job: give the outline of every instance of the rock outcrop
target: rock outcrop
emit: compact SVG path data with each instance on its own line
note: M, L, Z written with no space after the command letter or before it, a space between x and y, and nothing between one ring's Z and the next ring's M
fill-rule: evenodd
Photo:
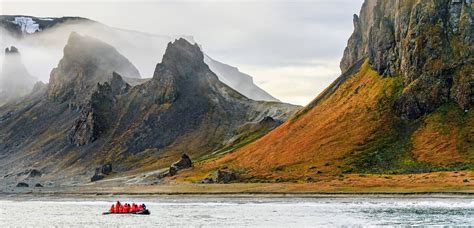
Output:
M473 31L474 15L471 1L443 0L435 1L431 0L425 1L393 0L394 1L366 0L359 15L354 15L354 32L349 40L341 64L342 72L346 71L358 61L362 59L368 58L370 63L381 75L402 77L405 87L402 94L398 97L394 108L397 114L406 119L415 119L434 110L444 103L451 100L456 102L461 108L466 110L472 108L473 100L472 86L474 79L474 63L473 50L474 36Z
M112 164L108 163L108 164L103 165L95 169L95 173L94 174L91 178L90 181L93 182L104 179L105 177L106 176L113 172L112 168Z
M234 172L222 170L217 170L215 174L215 183L222 183L226 184L237 180L237 176Z
M28 184L23 182L19 182L16 186L16 187L25 188L25 187L29 187L29 185Z
M237 181L238 180L237 175L235 172L227 170L223 170L219 169L218 170L213 173L215 174L209 174L209 176L201 180L199 183L204 184L215 184L213 183L220 184L226 184Z
M85 105L83 101L88 101L90 96L95 92L98 83L103 83L112 79L114 72L130 78L140 78L140 74L134 65L113 47L101 41L91 37L83 36L72 32L64 49L64 55L56 68L51 73L47 94L50 99L59 102L68 102L72 108L79 110Z
M105 177L104 175L95 173L90 179L90 182L93 182L101 180L105 178Z
M39 171L35 169L33 169L29 172L28 177L33 177L31 178L37 177L41 177L42 175L43 174Z
M123 81L122 77L113 71L113 76L111 81L97 84L97 90L92 95L90 100L82 110L80 118L76 120L76 122L69 134L69 140L73 145L80 146L94 142L101 135L105 133L110 126L114 115L111 111L116 101L116 97L125 93L130 89L130 85Z
M184 153L181 157L181 159L175 163L170 166L169 171L169 175L172 176L176 175L178 172L178 171L192 167L192 162L188 155Z

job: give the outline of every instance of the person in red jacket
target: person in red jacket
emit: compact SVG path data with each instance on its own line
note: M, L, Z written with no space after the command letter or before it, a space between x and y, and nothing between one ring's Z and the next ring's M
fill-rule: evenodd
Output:
M115 213L115 208L113 203L111 207L109 210L110 213Z
M138 208L136 204L134 203L132 203L132 212L137 212L138 210Z
M143 206L142 205L138 205L138 209L137 207L138 211L142 211L143 210Z
M115 213L120 213L120 207L122 206L120 202L118 200L115 205Z
M130 205L129 204L125 204L124 209L124 213L129 213L130 211Z

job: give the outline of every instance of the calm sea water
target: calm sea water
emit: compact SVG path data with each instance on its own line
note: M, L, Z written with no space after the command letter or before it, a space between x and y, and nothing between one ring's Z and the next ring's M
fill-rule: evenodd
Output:
M166 196L142 197L63 198L5 197L0 198L0 227L19 226L28 226L32 227L47 226L69 227L74 226L97 226L161 227L299 227L360 225L361 226L394 225L421 225L474 226L474 198L470 197L405 197L399 198L347 196L343 197L304 198L252 197ZM140 215L102 215L116 199L131 202L145 202L152 214L148 216Z

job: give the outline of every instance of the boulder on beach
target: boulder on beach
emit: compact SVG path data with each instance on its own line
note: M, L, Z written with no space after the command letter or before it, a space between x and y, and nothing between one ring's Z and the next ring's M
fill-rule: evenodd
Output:
M42 175L43 174L39 171L35 169L33 169L30 171L28 176L31 177L41 177Z
M16 186L17 187L29 187L29 185L28 184L23 182L19 182Z
M93 182L104 179L105 177L104 175L100 174L96 174L98 173L94 174L91 178L91 182Z
M215 181L217 183L225 183L223 184L229 183L233 181L237 180L237 176L234 172L221 170L217 170L215 176L216 176Z
M104 179L107 174L108 176L111 172L112 174L112 164L110 163L108 163L106 164L96 168L95 171L94 175L91 178L91 182L92 182Z
M192 167L192 162L189 156L185 153L184 153L179 161L171 165L169 169L169 175L172 176L176 175L179 170L186 169Z

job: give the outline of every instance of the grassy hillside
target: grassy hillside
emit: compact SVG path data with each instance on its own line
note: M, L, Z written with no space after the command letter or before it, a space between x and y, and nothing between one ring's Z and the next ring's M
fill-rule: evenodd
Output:
M432 113L415 121L403 121L394 115L393 107L394 99L402 92L403 86L400 77L382 77L365 61L352 75L341 81L333 91L325 92L317 98L306 108L285 123L257 141L218 158L209 159L199 163L191 170L182 174L178 179L194 181L204 178L217 169L227 169L238 173L241 181L254 182L312 182L346 175L351 173L402 174L454 170L462 170L472 168L474 153L473 148L473 114L459 109L456 105L448 103ZM335 88L334 84L329 88Z

